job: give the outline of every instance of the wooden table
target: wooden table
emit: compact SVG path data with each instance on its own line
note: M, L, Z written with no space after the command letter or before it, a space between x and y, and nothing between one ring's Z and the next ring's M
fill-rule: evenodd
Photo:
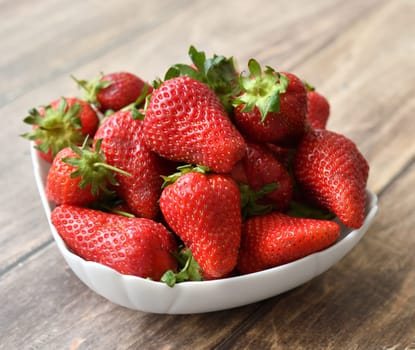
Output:
M415 92L415 2L411 0L375 0L205 1L59 1L0 0L0 72L1 158L0 311L0 349L213 349L415 349L415 344ZM282 70L291 71L318 87L330 100L332 113L328 128L344 134L355 141L371 165L369 188L378 195L380 208L372 226L355 249L326 273L295 289L265 301L221 312L180 316L149 314L116 306L91 291L76 278L58 252L47 225L32 173L28 142L17 136L29 129L22 122L29 108L47 103L56 97L79 93L69 75L90 78L102 71L130 70L149 80L162 75L170 64L187 60L187 50L190 43L210 54L216 53L235 57L242 68L250 57Z

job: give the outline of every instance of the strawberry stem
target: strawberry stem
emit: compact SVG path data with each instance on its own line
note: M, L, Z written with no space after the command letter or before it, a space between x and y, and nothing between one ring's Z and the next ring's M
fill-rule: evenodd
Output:
M132 174L125 171L116 167L110 165L104 162L97 162L92 165L96 168L99 167L107 168L105 169L107 169L118 173L124 175L131 177L132 177Z

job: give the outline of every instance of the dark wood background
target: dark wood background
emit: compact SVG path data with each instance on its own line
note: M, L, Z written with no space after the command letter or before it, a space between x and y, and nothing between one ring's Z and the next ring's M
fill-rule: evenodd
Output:
M0 349L342 349L415 349L415 157L415 0L375 0L205 1L201 0L153 1L118 1L0 0L0 108L1 132L0 293ZM28 142L17 136L28 129L22 122L29 108L47 103L59 96L78 94L69 74L84 78L93 78L100 72L128 70L150 80L162 75L170 64L187 60L187 50L190 43L210 54L217 53L235 57L242 67L250 57L282 70L290 70L316 86L331 101L332 115L328 127L353 139L370 162L369 188L378 194L380 210L373 224L363 239L351 253L323 275L291 291L262 302L222 312L181 316L154 315L126 309L112 304L89 290L73 274L60 255L49 232L32 173Z

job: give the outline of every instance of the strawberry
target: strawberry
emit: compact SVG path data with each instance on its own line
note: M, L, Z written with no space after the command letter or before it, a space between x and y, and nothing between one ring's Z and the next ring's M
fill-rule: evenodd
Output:
M139 119L133 119L131 110L119 111L107 117L100 126L95 135L94 142L98 140L102 139L102 143L101 148L105 156L107 163L114 167L122 169L133 176L128 176L121 174L114 175L119 185L115 189L118 195L125 201L127 205L135 215L152 219L156 217L159 210L158 205L158 199L161 193L161 188L163 181L160 175L169 173L167 162L149 149L145 143L143 137L143 121Z
M72 143L78 145L82 144L86 136L93 136L98 126L99 122L98 116L88 103L76 98L61 98L53 101L48 105L39 109L31 109L28 116L24 119L24 122L33 126L33 131L21 135L24 137L35 142L40 156L47 161L51 162L58 152Z
M232 172L234 179L239 183L246 183L255 191L259 191L267 185L272 184L276 185L277 188L266 194L264 198L273 204L274 208L282 211L287 209L292 196L293 186L292 180L290 175L284 166L276 159L271 151L264 145L247 142L246 153L244 157L234 168Z
M307 98L306 89L300 79L293 74L289 73L280 73L268 66L263 72L258 62L251 58L248 64L250 76L241 76L240 81L242 94L233 101L235 107L234 112L234 120L237 126L246 137L255 142L265 142L274 143L284 146L291 146L296 144L303 135L306 129Z
M191 171L178 177L176 181L164 188L160 198L160 207L163 215L168 225L183 241L185 246L189 248L200 267L205 279L214 279L223 277L229 274L236 266L241 230L241 218L240 195L238 187L234 181L227 175L213 174L204 174L199 172Z
M288 169L290 166L295 149L288 148L279 146L271 143L266 143L266 147L271 151L274 157Z
M72 77L77 83L80 88L84 91L84 100L85 100L95 105L101 112L105 112L109 110L117 111L137 100L145 88L149 88L150 93L152 88L151 88L139 77L129 72L115 72L103 75L102 73L98 78L90 81L79 80L74 77Z
M55 208L51 215L52 222L60 236L74 253L86 260L96 262L110 267L122 274L133 275L158 281L167 270L175 270L178 264L172 255L177 251L176 243L173 235L162 225L151 220L143 218L129 218L96 210L70 205L62 205Z
M207 166L215 172L226 173L230 171L235 163L243 157L244 153L245 143L242 137L230 120L219 99L211 89L205 84L192 78L184 76L179 76L163 82L153 93L148 105L144 121L143 132L147 146L161 156L174 161L196 164Z
M293 163L294 171L297 181L307 198L313 203L334 213L342 223L351 228L358 228L362 225L365 213L366 197L366 185L368 177L369 167L367 161L360 152L353 141L342 135L323 129L316 129L309 132L303 139L299 145Z
M328 100L323 95L316 91L314 87L310 86L309 84L305 84L307 91L307 119L311 127L319 129L325 129L330 113L330 106Z
M48 172L46 183L46 192L47 198L57 204L70 204L86 206L98 199L102 192L109 192L107 185L116 183L113 172L117 172L122 173L126 176L131 176L121 170L110 166L105 162L105 158L100 149L100 142L95 145L95 150L91 150L84 145L82 148L72 145L63 149L56 155Z
M339 236L340 232L340 228L338 224L332 221L292 217L281 213L275 212L250 218L243 224L242 232L241 245L238 261L238 270L243 274L255 272L287 263L303 257L326 248L335 242Z

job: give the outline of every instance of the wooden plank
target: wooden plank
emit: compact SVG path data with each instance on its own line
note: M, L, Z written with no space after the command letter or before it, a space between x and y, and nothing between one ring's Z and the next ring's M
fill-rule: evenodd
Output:
M223 342L220 349L236 348L299 349L410 349L415 343L415 316L413 307L415 303L415 257L413 250L415 239L413 232L414 219L412 209L415 204L415 193L407 191L415 182L415 162L380 196L380 209L373 225L358 246L331 270L295 290L268 301L256 312L263 316L252 324L237 330L232 337ZM397 204L397 197L402 200Z
M138 5L136 1L108 1L105 6L93 1L85 1L73 2L68 7L65 3L49 0L42 2L42 6L34 6L23 3L15 7L8 7L1 22L0 37L2 44L2 55L0 55L0 74L7 83L0 86L0 106L35 88L44 81L49 81L59 74L64 72L67 76L74 68L87 62L93 57L97 57L112 50L116 46L138 35L143 41L146 31L169 18L172 12L191 6L191 2L187 0L182 0L174 2L143 2ZM28 27L27 23L33 24Z
M260 8L254 3L248 3L241 7L233 0L217 6L201 1L190 2L184 0L177 2L141 2L139 11L131 11L136 5L134 1L124 2L109 1L107 6L98 6L93 2L74 3L64 11L57 11L57 2L49 1L42 5L42 11L33 11L31 7L23 6L15 8L19 13L7 12L2 26L4 55L0 56L0 73L8 83L0 87L0 106L60 74L69 75L78 67L94 59L101 63L94 67L93 73L112 66L110 57L118 55L117 48L124 45L122 64L116 68L127 67L132 60L142 59L151 79L160 74L160 69L185 56L189 44L193 43L208 51L238 56L244 61L250 56L265 49L266 55L277 51L278 61L272 63L289 62L293 59L300 61L333 35L379 2L375 0L362 2L322 1L313 4L300 0L287 2L267 2ZM340 9L342 16L337 23L318 19L335 16ZM34 30L21 30L28 22L37 24ZM55 13L49 17L45 13ZM296 11L299 6L303 11ZM290 16L283 15L290 12Z

